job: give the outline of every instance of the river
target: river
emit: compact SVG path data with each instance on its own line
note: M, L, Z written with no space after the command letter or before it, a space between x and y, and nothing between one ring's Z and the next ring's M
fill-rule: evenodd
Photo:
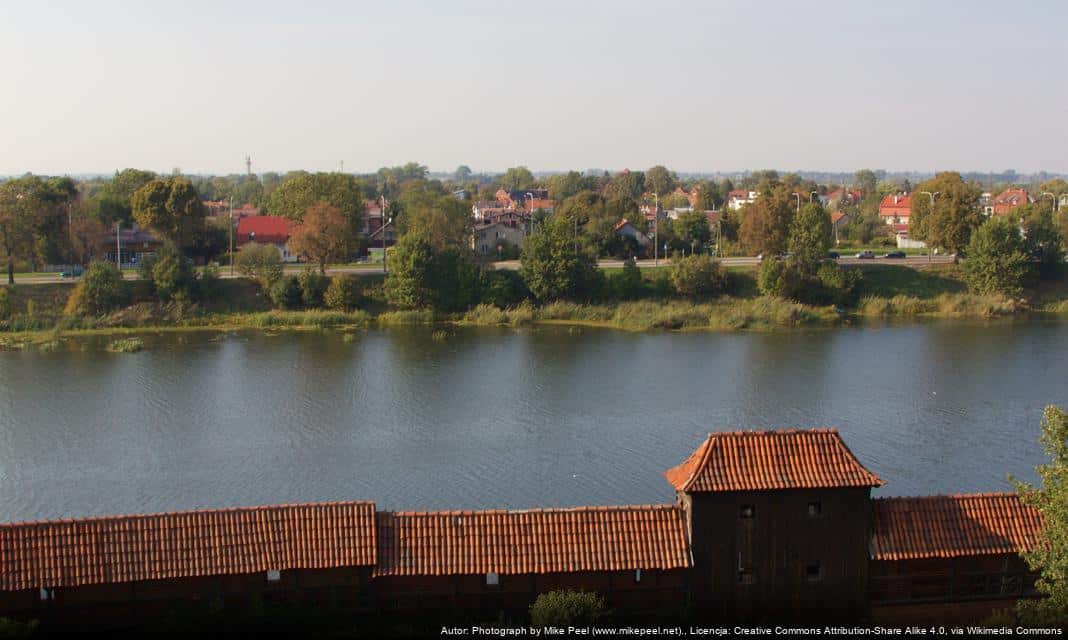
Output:
M1035 319L992 323L932 322L769 333L640 333L556 327L531 329L453 328L444 340L425 327L361 331L347 342L336 332L147 335L147 350L134 354L105 353L106 338L67 339L56 352L28 350L0 352L0 521L328 500L372 499L382 508L405 510L503 508L670 502L674 496L660 473L684 459L711 430L836 426L859 460L888 483L876 495L1008 490L1007 474L1029 479L1043 458L1037 438L1044 405L1068 405L1068 323Z

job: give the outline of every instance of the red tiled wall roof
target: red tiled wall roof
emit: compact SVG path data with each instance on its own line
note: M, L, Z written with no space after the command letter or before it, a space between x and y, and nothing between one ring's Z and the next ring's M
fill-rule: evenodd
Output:
M508 574L688 568L691 564L682 510L672 505L596 507L554 510L408 513L378 513L378 563L374 575L468 575L489 573Z
M255 234L254 240L264 243L284 243L294 228L293 222L286 218L278 216L251 216L242 218L238 221L237 232L238 242L248 242L251 238L251 233Z
M881 486L884 482L859 463L834 429L751 431L712 433L685 462L665 472L665 477L677 490L691 492L766 490L798 488L865 487Z
M73 520L0 524L0 590L34 589L225 574L241 574L300 568L326 568L375 564L375 504L368 502L338 502L211 510Z
M1040 512L1023 504L1016 494L972 494L968 495L892 498L873 500L873 529L871 555L874 560L899 560L995 554L1014 554L1033 547L1043 526Z

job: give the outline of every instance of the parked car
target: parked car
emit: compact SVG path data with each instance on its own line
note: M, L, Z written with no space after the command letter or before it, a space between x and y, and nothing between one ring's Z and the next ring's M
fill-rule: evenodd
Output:
M860 259L874 259L875 257L874 253L868 249L864 251L858 252L855 256L855 258Z
M61 271L59 275L62 278L74 278L82 276L84 272L83 268L79 266L75 266L75 267Z
M833 260L837 260L841 257L839 253L834 251L830 251L827 256L828 258Z
M882 257L889 259L902 259L906 257L905 253L901 251L896 251L887 253Z

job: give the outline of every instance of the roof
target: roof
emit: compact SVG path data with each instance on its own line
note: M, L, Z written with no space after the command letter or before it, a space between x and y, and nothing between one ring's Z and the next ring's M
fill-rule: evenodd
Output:
M373 502L334 502L191 511L141 515L0 524L0 590L35 589L225 574L242 574L299 568L329 568L374 565L376 556Z
M292 231L293 223L289 219L279 216L251 216L239 219L237 230L238 241L243 242L254 240L261 242L274 242L281 243L285 242Z
M884 498L873 500L873 532L870 555L877 560L899 560L997 554L1013 554L1032 548L1038 540L1043 520L1038 511L1024 504L1016 494L1006 493L978 494Z
M378 563L374 575L468 575L489 573L510 574L686 568L691 566L682 509L673 505L653 505L518 511L383 512L378 514Z
M802 430L792 429L772 431L743 431L711 433L685 462L665 472L665 477L679 491L693 492L770 490L802 488L880 487L884 482L861 465L845 444L835 429Z
M831 214L831 218L832 224L837 224L844 218L848 217L849 213L838 211Z
M1004 191L993 198L992 202L995 214L1001 215L1007 213L1017 207L1029 203L1031 199L1027 191L1021 188L1013 188Z
M885 195L879 206L879 214L884 216L891 215L897 216L902 214L909 215L911 208L911 195Z

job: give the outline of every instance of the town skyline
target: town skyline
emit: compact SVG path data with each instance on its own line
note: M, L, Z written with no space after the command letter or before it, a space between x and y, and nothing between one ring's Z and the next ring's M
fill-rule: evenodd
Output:
M637 169L662 164L682 173L735 171L742 167L802 167L842 172L862 167L905 167L913 171L958 170L1068 173L1068 139L1063 122L1068 86L1058 82L1068 51L1056 28L1067 17L1065 7L1049 1L1006 11L997 3L973 3L966 14L950 3L863 8L832 2L802 9L784 3L704 5L677 1L652 14L636 3L574 7L554 3L534 14L517 7L465 2L440 7L417 4L385 7L314 4L297 8L269 2L255 7L191 5L179 14L152 2L131 8L112 3L4 6L0 12L0 56L34 63L11 68L10 91L0 101L0 121L9 123L0 174L106 174L128 166L206 174L238 173L245 154L264 170L346 171L364 173L418 159L437 172L463 164L489 171L520 165L544 172L562 165Z

